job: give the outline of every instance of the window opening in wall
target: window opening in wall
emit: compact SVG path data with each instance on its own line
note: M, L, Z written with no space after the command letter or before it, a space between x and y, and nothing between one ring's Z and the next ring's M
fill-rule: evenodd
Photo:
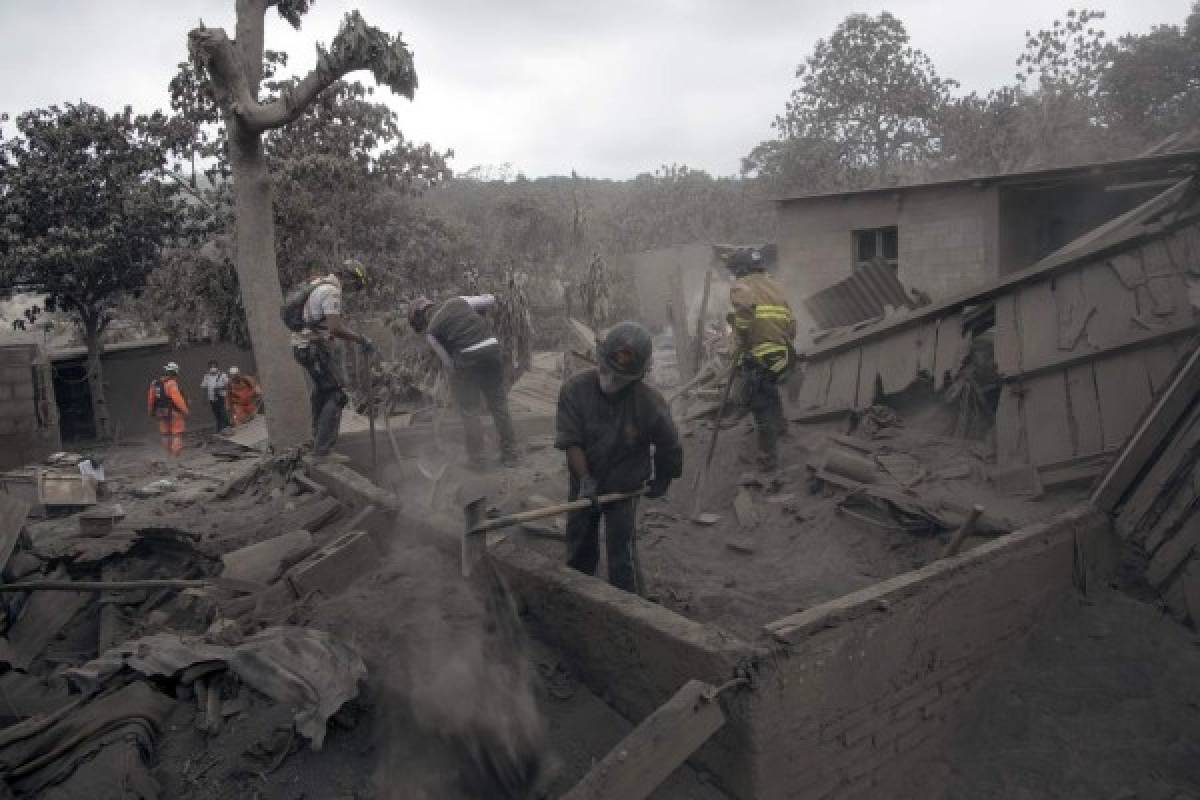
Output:
M862 268L874 262L881 261L896 269L898 265L898 227L893 226L880 228L853 231L853 248L854 264L856 268Z

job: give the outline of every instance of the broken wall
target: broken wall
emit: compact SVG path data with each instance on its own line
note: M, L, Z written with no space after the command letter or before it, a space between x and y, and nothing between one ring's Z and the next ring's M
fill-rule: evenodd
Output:
M976 188L968 183L790 200L779 204L779 270L807 297L851 276L854 268L853 231L892 226L898 227L899 247L898 279L907 287L922 289L935 299L946 298L978 286L996 277L997 193L995 187Z
M896 796L899 785L919 782L925 773L921 758L938 752L955 725L957 704L987 669L994 654L1031 626L1040 613L1088 575L1108 575L1112 564L1111 521L1107 515L1082 506L1045 523L1033 525L958 555L769 624L759 642L746 643L712 625L695 622L504 540L490 549L494 562L544 638L564 651L586 682L632 722L643 720L691 678L718 685L737 676L751 676L753 688L729 691L720 700L730 721L693 757L735 798L757 800ZM937 786L925 785L917 796L936 796Z
M672 276L676 269L680 269L684 299L690 311L698 306L706 270L720 266L715 258L712 245L705 243L690 243L629 254L626 258L624 267L629 270L635 284L639 306L639 319L645 324L660 330L669 326L668 308L673 302ZM721 299L710 298L710 307Z
M168 344L153 345L106 352L101 358L109 413L121 436L142 436L157 433L156 421L146 414L146 391L152 380L160 375L163 366L170 360L180 364L180 383L191 410L188 426L189 430L211 429L214 424L205 393L199 388L209 360L215 358L224 370L235 364L246 374L257 375L253 353L228 342L207 344L191 344L177 349ZM53 357L56 370L83 363L83 357Z
M1004 381L996 421L998 460L1029 463L1046 468L1113 453L1124 442L1157 393L1163 389L1195 329L1197 316L1189 298L1189 274L1200 274L1200 228L1194 223L1128 242L1126 247L1075 263L1068 268L1021 284L996 299L995 361Z
M585 682L625 717L636 723L651 714L689 680L698 679L719 687L766 653L713 626L690 620L632 594L615 589L607 583L552 562L531 550L503 541L490 550L496 565L543 637L567 654ZM694 759L719 778L721 784L738 798L757 798L753 779L755 753L749 746L748 699L732 694L724 704L728 724L698 751Z
M1188 180L1135 210L1092 231L1036 265L976 291L883 322L837 333L803 354L806 368L797 404L801 419L818 419L871 405L880 389L885 396L901 390L925 374L939 390L959 368L970 344L963 332L963 313L994 305L994 353L1002 384L995 422L997 457L1001 463L1031 463L1046 472L1059 473L1104 462L1125 440L1156 394L1163 388L1196 329L1197 313L1189 298L1200 273L1200 205L1191 194Z
M1200 505L1200 352L1193 351L1149 412L1139 421L1138 428L1093 493L1092 502L1098 507L1115 513L1115 529L1127 547L1128 575L1137 575L1156 592L1175 619L1200 629L1200 514L1195 513Z
M28 344L0 346L0 469L9 469L40 460L49 454L61 449L57 411L48 366L40 355L38 345Z
M767 625L778 646L767 662L750 710L756 754L756 796L765 800L907 796L938 797L937 776L921 762L942 752L954 728L958 703L986 670L998 650L1029 629L1042 610L1070 591L1074 580L1087 571L1107 572L1111 557L1111 526L1107 515L1083 506L1046 523L1034 525L977 548Z

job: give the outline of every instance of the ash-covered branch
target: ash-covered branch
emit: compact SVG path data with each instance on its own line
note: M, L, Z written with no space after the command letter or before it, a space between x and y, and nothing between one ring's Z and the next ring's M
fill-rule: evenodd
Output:
M329 50L317 46L317 64L311 72L276 101L243 110L242 119L250 129L260 131L283 126L300 116L322 91L351 72L370 69L377 82L411 99L418 83L412 56L399 35L391 36L368 24L355 10L347 15Z
M258 108L258 104L251 92L244 66L238 50L222 28L196 28L189 33L189 49L196 63L202 65L209 75L214 97L221 108L244 120L248 111Z

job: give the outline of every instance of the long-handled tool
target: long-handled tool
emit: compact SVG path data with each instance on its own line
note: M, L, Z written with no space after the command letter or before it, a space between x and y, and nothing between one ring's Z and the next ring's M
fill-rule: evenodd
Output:
M366 374L367 410L369 425L372 477L377 480L379 476L375 414L375 397L372 364L372 356L370 352L364 352L365 370Z
M478 495L464 504L465 526L462 554L462 572L464 577L470 576L474 567L482 559L486 549L485 533L569 512L585 510L592 507L592 501L586 498L542 508L530 510L492 519L482 519L487 498ZM648 491L647 486L632 491L600 495L596 502L601 506L639 497Z
M735 352L733 362L735 366L730 371L719 403L714 421L714 428L704 463L698 471L692 485L693 501L691 519L696 521L702 510L704 484L713 459L721 427L721 423L736 374L737 353Z

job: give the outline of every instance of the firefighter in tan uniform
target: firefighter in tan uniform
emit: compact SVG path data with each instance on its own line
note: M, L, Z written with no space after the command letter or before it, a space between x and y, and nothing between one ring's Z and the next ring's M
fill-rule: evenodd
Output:
M737 342L737 359L741 382L741 402L753 413L759 451L759 467L765 471L774 471L778 466L778 440L786 434L787 424L783 411L779 386L789 375L796 359L793 343L797 330L796 321L783 289L766 273L763 255L758 248L743 248L733 253L726 262L736 279L729 293L733 311L729 317Z

